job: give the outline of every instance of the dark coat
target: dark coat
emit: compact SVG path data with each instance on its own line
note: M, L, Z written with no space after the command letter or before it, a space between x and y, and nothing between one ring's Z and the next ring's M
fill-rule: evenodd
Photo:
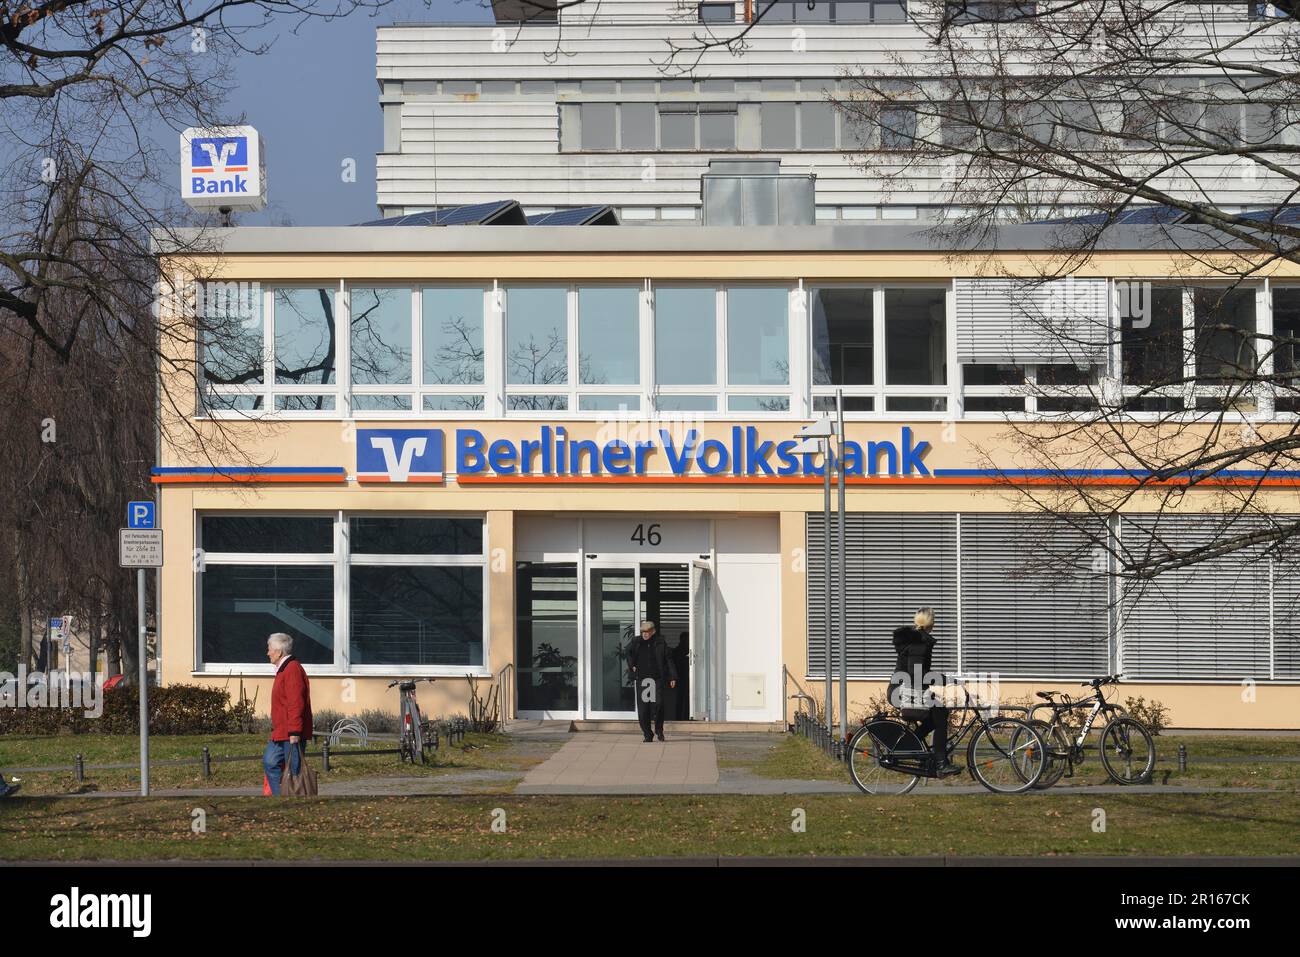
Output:
M896 673L888 688L889 699L890 703L896 703L895 693L898 688L905 686L912 687L919 677L925 684L925 677L931 670L932 653L936 640L933 635L910 625L896 629L893 636L893 643L897 654L895 667Z
M655 657L661 678L665 680L676 681L678 676L675 663L664 639L657 633L649 639L650 651ZM635 678L634 668L638 657L643 651L639 646L646 641L637 634L625 649L627 656L629 674Z

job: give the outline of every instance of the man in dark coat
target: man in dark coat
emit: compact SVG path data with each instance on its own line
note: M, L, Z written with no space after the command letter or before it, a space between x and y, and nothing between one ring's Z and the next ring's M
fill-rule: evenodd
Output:
M950 709L946 707L931 707L921 697L937 679L931 672L932 651L936 642L933 636L934 614L931 608L925 607L915 612L914 625L900 627L894 631L893 642L897 653L896 670L889 686L888 694L890 703L901 709L904 717L922 719L916 733L922 738L933 731L932 749L940 777L961 773L962 769L951 762L947 756L948 721Z
M652 742L656 735L659 741L664 741L665 680L668 688L676 688L677 670L665 640L656 634L656 624L650 620L641 623L640 638L632 640L627 650L629 669L632 675L639 719L645 742Z

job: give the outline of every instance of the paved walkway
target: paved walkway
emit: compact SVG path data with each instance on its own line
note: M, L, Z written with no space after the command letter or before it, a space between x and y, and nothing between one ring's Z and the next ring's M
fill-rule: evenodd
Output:
M712 738L694 736L661 742L646 743L639 733L589 733L575 736L543 763L530 771L515 791L521 794L591 792L595 789L625 788L646 793L667 789L716 786L718 782L717 752Z

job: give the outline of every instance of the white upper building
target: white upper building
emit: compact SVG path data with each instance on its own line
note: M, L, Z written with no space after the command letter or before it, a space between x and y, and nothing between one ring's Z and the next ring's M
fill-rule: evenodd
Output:
M553 0L494 0L495 24L398 25L379 29L377 69L384 120L384 151L377 156L377 200L383 217L503 199L517 199L529 214L576 207L611 206L623 221L807 223L813 221L927 221L942 208L943 171L891 187L862 169L861 150L889 150L876 131L852 125L827 97L850 88L846 75L859 67L874 68L925 57L928 40L913 20L922 5L904 0L816 0L781 0L745 37L742 53L723 47L671 57L670 43L692 48L703 38L733 36L763 0L686 2L682 0L591 0L539 18L536 5ZM1246 206L1283 202L1287 185L1210 162L1202 182L1222 204ZM1244 33L1255 4L1222 4L1218 19L1239 19ZM1236 52L1249 56L1255 41L1247 40Z

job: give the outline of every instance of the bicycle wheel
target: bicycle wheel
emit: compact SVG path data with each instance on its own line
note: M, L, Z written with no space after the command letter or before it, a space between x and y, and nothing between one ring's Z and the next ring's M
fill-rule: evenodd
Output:
M995 793L1013 794L1030 789L1038 782L1049 759L1046 747L1038 731L1022 720L1008 717L997 717L986 722L972 738L967 753L968 766L978 782Z
M853 735L849 743L849 764L851 780L860 790L869 795L903 795L912 790L919 781L919 776L880 766L879 759L882 755L925 751L924 747L915 734L902 723L881 718L867 723Z
M1106 725L1102 732L1099 748L1102 763L1109 777L1118 784L1125 785L1143 783L1150 779L1155 763L1155 750L1151 734L1141 722L1130 717L1116 717Z
M417 756L420 764L427 764L427 759L424 749L424 743L421 718L418 708L413 706L411 716L411 726L413 754ZM411 763L415 763L414 756Z
M1037 732L1047 747L1047 762L1037 783L1032 786L1036 789L1046 789L1059 781L1067 769L1070 750L1068 740L1059 726L1051 725L1042 719L1031 719L1026 723ZM1013 734L1012 741L1013 748L1017 747L1025 733L1018 728ZM1032 773L1033 760L1028 760L1028 766L1021 769L1026 780ZM1031 753L1030 749L1016 752L1028 757Z

